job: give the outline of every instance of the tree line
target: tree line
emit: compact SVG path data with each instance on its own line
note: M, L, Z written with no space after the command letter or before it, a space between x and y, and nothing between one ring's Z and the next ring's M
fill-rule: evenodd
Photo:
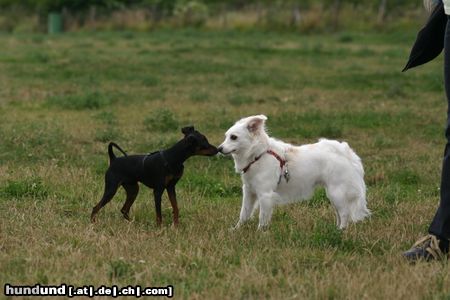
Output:
M225 6L231 9L239 9L248 6L261 5L261 6L284 5L291 5L306 9L312 5L322 5L326 7L334 7L346 4L365 7L371 10L377 9L392 10L399 10L407 8L416 7L423 4L421 0L366 0L362 1L358 0L265 0L198 0L194 1L186 0L23 0L19 1L15 0L0 0L0 7L4 8L19 7L31 10L49 11L60 10L65 8L74 11L82 11L94 6L109 10L122 9L132 7L134 8L139 7L163 11L169 14L173 13L176 6L186 4L190 2L197 2L214 9L218 7Z

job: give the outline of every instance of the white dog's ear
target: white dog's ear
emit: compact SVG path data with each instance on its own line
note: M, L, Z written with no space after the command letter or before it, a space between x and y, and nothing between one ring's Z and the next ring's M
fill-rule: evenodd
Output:
M267 118L265 115L258 115L250 118L248 122L247 127L250 132L256 132L262 128Z

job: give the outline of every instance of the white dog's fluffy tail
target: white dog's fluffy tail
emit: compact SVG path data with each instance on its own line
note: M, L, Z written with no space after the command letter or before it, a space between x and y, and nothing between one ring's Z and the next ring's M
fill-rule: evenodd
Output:
M319 141L321 144L329 146L330 150L343 156L348 159L351 164L356 172L353 174L355 175L352 181L354 184L354 193L352 193L351 199L347 202L348 206L349 219L354 222L362 220L371 214L370 210L367 208L366 195L366 186L364 180L364 171L361 159L350 147L346 142L340 142L332 140L320 139Z
M342 155L346 157L352 164L355 168L360 176L364 178L364 171L362 163L360 158L350 147L347 142L339 142L334 140L330 140L322 138L318 141L322 143L322 144L327 145L333 150L335 150L332 152L337 152Z

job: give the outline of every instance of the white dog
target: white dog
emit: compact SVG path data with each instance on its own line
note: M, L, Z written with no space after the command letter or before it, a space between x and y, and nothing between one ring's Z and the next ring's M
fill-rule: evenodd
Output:
M226 155L231 154L234 160L236 172L241 173L243 184L243 197L240 218L235 228L239 227L248 220L256 209L260 208L258 229L262 229L268 225L270 221L274 205L290 203L296 200L306 200L312 196L316 186L321 185L325 187L327 196L335 208L338 228L342 229L346 227L350 221L356 222L370 215L370 211L366 208L366 188L364 180L364 172L361 160L350 147L347 143L324 139L320 139L318 143L299 146L294 146L275 139L268 136L265 129L266 116L261 115L244 118L235 123L225 134L225 140L218 148L220 152Z

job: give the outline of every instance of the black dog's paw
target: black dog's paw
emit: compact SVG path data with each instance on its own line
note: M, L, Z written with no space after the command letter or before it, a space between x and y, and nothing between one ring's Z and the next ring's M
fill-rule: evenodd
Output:
M127 221L131 222L132 221L129 216L128 213L121 211L123 216Z

